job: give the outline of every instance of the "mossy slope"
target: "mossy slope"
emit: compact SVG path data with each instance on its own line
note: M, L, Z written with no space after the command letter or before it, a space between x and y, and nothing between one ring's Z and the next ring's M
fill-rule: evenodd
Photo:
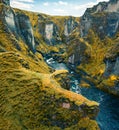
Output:
M61 87L56 81L53 77L58 74L63 73L65 73L65 71L60 71L53 74L45 74L33 71L32 68L30 71L23 63L19 62L19 59L21 59L22 55L12 52L4 52L0 54L0 71L1 75L0 88L0 93L1 97L0 100L1 104L0 109L0 129L6 130L12 129L10 130L17 129L41 129L39 130L48 129L50 130L55 129L63 129L68 127L68 129L72 129L72 127L77 128L84 128L88 130L90 128L94 128L92 129L97 130L99 129L95 121L91 121L96 115L98 111L98 104L95 102L90 101L82 96L66 90L62 88ZM84 120L87 122L87 125L78 124L78 122L82 122L80 121ZM91 122L89 126L88 124L89 122ZM26 62L25 60L24 63Z

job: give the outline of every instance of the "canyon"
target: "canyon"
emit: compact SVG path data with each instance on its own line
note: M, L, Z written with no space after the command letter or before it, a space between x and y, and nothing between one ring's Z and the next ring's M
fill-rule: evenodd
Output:
M31 129L45 129L58 130L63 129L68 130L77 129L84 130L82 129L91 130L98 130L100 129L95 119L99 112L99 103L88 99L80 94L70 91L70 87L68 83L70 81L69 74L71 77L71 73L64 69L57 70L48 64L45 59L53 57L57 62L65 64L78 75L78 86L84 88L90 89L93 87L114 96L119 97L119 6L119 0L105 2L101 2L92 8L87 9L82 17L64 16L54 16L11 8L9 0L6 1L2 0L0 2L0 71L1 75L0 84L0 96L1 94L0 103L1 101L0 110L0 129L24 129L22 130Z

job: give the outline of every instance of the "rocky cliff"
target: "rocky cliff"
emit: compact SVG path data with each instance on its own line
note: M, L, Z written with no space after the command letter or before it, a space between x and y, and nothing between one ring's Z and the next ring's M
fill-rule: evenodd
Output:
M57 71L52 70L45 62L42 55L48 52L52 51L57 52L61 49L64 49L65 44L62 43L67 42L67 38L70 34L78 25L78 19L73 17L52 17L47 15L29 12L11 8L9 5L9 1L0 1L0 71L1 75L0 82L0 103L1 101L0 110L0 129L4 130L11 129L11 130L16 129L37 129L44 130L50 129L63 130L61 129L69 130L76 129L99 130L98 126L94 119L97 115L99 110L99 104L93 101L91 101L80 95L64 89L60 82L57 82L54 77L63 73L69 73L65 70ZM55 44L57 46L51 46Z
M12 33L10 34L14 35L15 39L20 40L20 38L25 42L32 52L35 52L35 46L33 32L29 18L29 17L23 14L19 15L21 14L16 14L14 10L9 6L6 6L2 4L0 5L1 10L0 13L1 11L1 16L0 16L2 21L0 21L6 24L4 25L6 28L8 33ZM21 47L16 48L18 49Z
M10 6L10 0L0 0L0 3L4 3L6 5Z
M84 14L81 19L81 37L83 37L87 35L89 30L92 29L102 38L104 38L106 36L112 37L113 36L118 32L119 28L119 1L117 0L116 1L102 2L101 2L97 5L92 8L88 8Z
M115 95L119 95L119 40L117 39L116 38L116 42L111 49L109 49L105 57L104 61L106 66L104 76L105 77L107 78L103 81L103 85L101 85L101 88L105 89L109 89L108 90L109 93L113 93ZM107 85L104 85L105 84Z
M111 0L108 2L101 2L97 5L92 8L87 9L83 16L81 18L81 26L80 24L81 37L83 37L90 43L92 48L91 57L93 58L94 62L88 63L90 64L85 66L87 67L78 67L81 68L86 69L86 72L92 76L92 74L95 78L97 77L96 81L94 84L103 90L108 91L108 92L118 96L119 94L119 84L118 75L119 70L118 57L118 45L119 39L118 41L119 23L119 1L117 0L113 1ZM104 66L103 62L104 60L105 64ZM91 65L91 70L89 69ZM93 49L97 49L97 51L95 50ZM92 82L93 78L91 81ZM96 69L95 67L96 65Z
M119 5L118 7L119 1L117 0L116 1L102 2L101 2L97 5L91 8L87 9L83 16L80 19L80 21L79 28L74 30L70 35L68 41L69 39L69 43L67 51L68 58L67 60L70 64L75 65L76 70L80 75L81 83L80 81L80 86L84 86L83 85L82 83L89 84L88 86L92 86L93 85L107 92L115 95L118 96L118 83L119 85L118 76L118 46L119 39L118 41L119 25Z
M115 44L110 50L109 49L106 55L104 60L106 65L105 76L108 76L112 74L115 75L119 76L119 43Z
M71 32L77 27L78 27L78 22L77 18L73 17L54 17L54 18L49 16L43 17L39 15L38 17L39 17L38 19L39 31L42 35L46 42L52 45L54 45L64 43L66 42L66 37L68 37Z

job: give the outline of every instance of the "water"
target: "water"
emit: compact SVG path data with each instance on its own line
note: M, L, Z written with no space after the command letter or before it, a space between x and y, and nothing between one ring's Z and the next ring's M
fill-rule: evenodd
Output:
M59 63L53 60L55 59L51 58L49 59L46 60L46 61L48 64L49 65L56 70L60 70L64 69L69 70L64 63Z
M87 97L88 99L93 100L94 100L100 103L100 111L98 115L97 119L96 119L101 129L102 130L119 130L119 99L110 95L99 90L95 88L90 88L92 89L86 89L88 90L84 89L82 90L81 94Z
M96 119L99 125L101 130L119 130L119 99L106 93L105 93L94 87L90 88L91 89L85 88L81 88L78 86L79 82L79 78L78 80L75 73L76 72L70 71L70 69L63 63L59 63L53 60L55 59L51 58L45 61L49 64L47 65L49 65L53 68L57 70L64 69L65 69L69 70L69 71L72 75L70 84L71 86L71 91L73 91L77 93L81 94L88 98L88 99L96 101L100 103L100 111L98 115L97 119Z

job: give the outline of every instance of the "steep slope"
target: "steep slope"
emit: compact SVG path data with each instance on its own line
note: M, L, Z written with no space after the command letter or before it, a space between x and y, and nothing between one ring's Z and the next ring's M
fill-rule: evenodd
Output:
M70 34L69 39L69 43L66 56L68 56L67 58L67 62L75 66L76 71L80 74L80 80L81 78L80 86L88 86L88 87L92 85L97 87L109 93L119 96L118 89L118 83L119 85L118 76L118 47L119 19L119 5L118 7L119 1L117 0L116 1L102 2L92 8L87 9L83 16L80 19L80 24L79 29L77 29Z
M89 30L91 29L95 32L101 37L99 38L104 38L106 36L112 37L113 36L118 32L119 28L119 2L118 0L114 1L112 0L111 2L111 0L108 2L101 2L97 5L92 8L88 8L84 14L81 19L81 36L83 37L87 35Z
M113 93L115 95L119 95L119 40L117 37L114 41L115 43L108 51L105 57L104 61L106 65L104 76L106 77L104 81L103 79L103 84L101 86L102 89L107 89L109 93Z
M98 105L96 102L92 102L83 97L82 96L66 90L62 88L61 87L52 77L56 75L62 73L61 71L53 74L47 74L39 73L30 69L29 70L26 64L25 65L26 60L24 60L24 63L20 61L22 57L22 55L18 53L10 52L2 52L4 53L0 53L0 71L1 75L0 88L0 93L1 97L0 100L1 104L0 109L0 129L41 129L41 130L45 129L49 127L51 129L59 129L69 127L71 130L72 125L77 125L74 127L78 127L78 128L82 127L88 129L93 127L98 130L97 124L93 121L88 118L93 118L97 115L98 109ZM91 126L87 125L81 125L77 123L81 121L84 120L88 123L89 122L91 122ZM71 120L73 119L74 121Z
M96 53L92 55L96 56L92 60L96 61L95 62L94 65L97 69L97 72L95 72L95 69L91 75L92 77L94 74L94 79L95 77L97 81L95 82L96 86L104 90L117 96L119 96L119 90L118 83L119 85L118 75L119 77L118 68L119 68L118 61L118 47L119 39L118 41L119 25L119 1L117 0L113 1L111 0L108 2L102 2L92 8L88 9L87 9L85 13L81 19L81 27L85 27L83 28L81 28L81 36L83 37L87 37L87 41L91 44L92 44L92 53ZM85 66L88 67L90 67L90 65ZM105 60L105 64L104 66L104 62ZM91 73L89 71L89 70L87 72Z
M34 36L34 40L36 49L42 53L50 53L50 51L53 52L58 52L60 48L61 49L66 47L62 44L67 42L67 38L72 31L77 27L78 27L79 23L79 18L71 17L64 17L60 16L54 17L48 15L36 13L31 12L23 11L16 9L14 10L17 17L18 16L21 14L23 15L23 14L29 17L30 22L32 25L33 32ZM24 23L23 24L24 26Z

